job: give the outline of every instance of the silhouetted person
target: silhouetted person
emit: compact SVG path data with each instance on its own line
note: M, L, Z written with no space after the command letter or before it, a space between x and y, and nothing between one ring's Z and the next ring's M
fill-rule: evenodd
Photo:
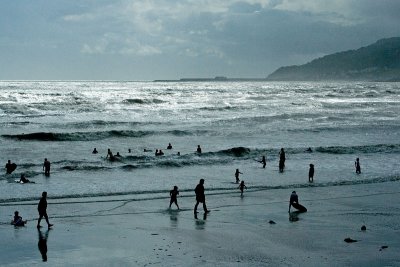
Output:
M171 208L171 206L174 202L177 207L179 211L179 209L180 209L177 202L177 197L179 194L178 187L176 186L174 186L173 190L170 191L170 203L169 208Z
M7 175L8 174L11 174L16 168L16 164L11 162L11 160L8 160L8 161L5 166L6 170Z
M38 229L38 247L39 251L41 254L43 262L46 262L47 260L47 251L48 251L47 247L47 243L49 232L49 230L46 231L44 235L40 229Z
M115 159L115 157L110 149L108 147L106 159L108 159L112 161L116 160Z
M295 203L299 204L298 199L298 194L297 196L296 191L293 191L290 197L289 206L289 212L290 214L290 209L293 203Z
M129 147L128 152L129 153L131 153L131 149Z
M245 188L247 189L246 185L245 185L243 180L242 180L239 186L239 188L241 192L241 196L243 196L243 192Z
M314 166L315 165L311 164L309 166L309 182L313 182L314 172Z
M20 183L28 183L31 181L25 177L25 174L21 174L20 181Z
M355 162L356 173L359 174L361 173L361 166L360 165L359 158L357 158Z
M44 160L43 167L43 169L45 173L45 176L49 176L50 174L50 166L51 164L47 159L46 157Z
M14 216L12 223L15 226L23 226L27 223L26 219L25 221L23 221L21 216L19 216L19 212L17 211L15 211Z
M196 153L202 153L202 150L199 144L196 151L198 152Z
M239 177L240 174L244 174L240 172L239 169L236 169L235 173L236 183L239 183L240 180Z
M203 208L205 212L209 212L209 211L206 206L205 200L204 185L204 179L200 179L199 183L196 187L195 189L196 199L196 203L194 208L194 212L196 215L197 211L197 208L200 202L201 203L203 204Z
M98 152L96 148L94 148L94 151L93 149L92 154L97 154Z
M312 153L313 152L310 146L307 150L306 148L306 152Z
M266 166L266 157L264 156L263 155L261 161L258 161L263 164L263 168L267 167Z
M170 142L167 147L167 149L172 149L172 146Z
M115 157L121 157L120 153L118 151L117 154L116 153Z
M279 154L280 158L279 163L279 171L282 172L283 172L285 165L285 159L286 161L285 153L283 148L281 148L281 150Z
M42 197L39 202L38 207L39 216L37 224L37 228L41 228L40 223L43 217L44 217L48 225L48 229L49 228L54 225L52 224L50 224L49 221L47 213L47 192L43 192L42 195Z

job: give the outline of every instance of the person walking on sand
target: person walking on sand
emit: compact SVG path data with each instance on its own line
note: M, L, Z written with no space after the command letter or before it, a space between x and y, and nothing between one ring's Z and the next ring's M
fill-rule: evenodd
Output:
M313 182L314 172L314 166L315 165L311 164L309 166L309 182Z
M171 206L174 202L177 207L179 211L179 209L180 209L178 204L177 201L177 197L179 194L178 188L179 187L175 186L174 187L170 192L170 203L169 208L171 208Z
M46 157L44 160L43 167L43 169L45 173L45 176L49 176L50 174L50 166L51 164L47 159Z
M243 192L245 188L247 189L246 185L245 185L243 180L242 180L238 188L239 188L241 192L241 196L243 196Z
M359 160L359 158L356 158L355 165L356 170L356 174L360 174L361 172L361 168Z
M204 179L200 179L199 183L196 187L195 189L196 199L196 203L194 209L194 213L196 214L197 212L197 208L200 202L201 203L203 204L203 208L206 213L209 212L209 211L206 206L204 188Z
M54 225L52 224L50 224L49 221L47 213L47 192L44 191L42 194L42 196L39 202L38 207L39 216L37 224L37 228L41 228L40 223L43 217L44 217L48 225L48 228L50 228Z
M240 174L244 174L240 172L239 169L236 169L235 173L236 183L239 183L240 180L239 177Z

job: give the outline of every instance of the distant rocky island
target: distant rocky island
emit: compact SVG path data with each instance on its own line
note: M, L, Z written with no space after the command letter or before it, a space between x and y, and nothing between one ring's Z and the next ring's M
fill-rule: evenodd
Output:
M314 60L306 64L302 65L281 67L267 77L267 80L278 81L310 81L333 80L341 80L354 81L358 80L367 81L400 81L400 37L382 39L371 45L354 50L346 51L328 55Z
M178 80L154 80L154 82L213 82L224 81L222 82L229 81L266 81L266 79L264 78L230 78L223 76L217 76L213 78L182 78Z

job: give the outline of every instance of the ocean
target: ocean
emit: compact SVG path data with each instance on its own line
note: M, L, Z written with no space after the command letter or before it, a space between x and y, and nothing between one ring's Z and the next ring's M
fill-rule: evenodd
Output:
M268 190L339 186L381 183L400 180L400 83L345 82L146 82L94 81L0 81L0 161L5 165L9 159L19 165L12 174L0 173L0 202L4 204L16 201L20 202L37 200L43 191L47 191L49 198L62 201L110 198L138 200L159 198L168 205L169 191L177 184L182 196L191 197L200 178L205 179L206 194L235 194L239 193L234 174L237 168L249 190ZM278 169L279 153L282 147L286 153L285 171L280 173ZM44 176L42 168L45 157L51 162L51 176ZM106 159L108 147L115 155L118 151L122 156L114 162ZM20 184L15 182L23 172L34 184ZM309 164L315 164L314 183L308 183ZM356 157L360 159L362 174L356 175L354 164ZM267 159L266 169L258 162L264 154ZM162 149L165 155L155 156L155 149ZM195 153L198 145L203 149L201 154ZM173 149L166 150L168 143L172 143ZM91 154L95 147L99 154ZM194 200L187 200L190 207ZM313 152L306 151L310 147Z

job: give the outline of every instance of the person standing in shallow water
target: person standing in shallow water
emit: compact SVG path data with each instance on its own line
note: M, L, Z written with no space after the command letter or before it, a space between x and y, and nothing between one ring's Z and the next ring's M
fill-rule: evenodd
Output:
M285 165L285 159L286 161L285 153L283 148L281 148L281 150L279 154L280 158L279 163L279 171L282 172L283 172Z
M196 153L202 153L202 150L199 144L196 151L198 152Z
M239 169L236 169L235 174L236 183L239 183L240 180L239 177L240 174L244 174L240 172Z
M361 172L361 168L359 160L359 158L356 158L355 165L357 175L358 174L362 173Z
M204 179L200 179L199 183L196 187L195 189L196 199L196 203L194 208L194 212L196 215L197 211L197 208L200 202L201 203L203 204L203 208L205 212L209 212L209 211L206 206L205 200L204 185Z
M43 169L45 173L45 176L49 176L50 174L50 165L51 165L49 161L48 161L46 157L44 160L43 167Z
M44 217L48 225L48 228L50 228L54 225L52 224L50 224L49 221L47 213L47 192L43 192L42 195L42 197L39 202L38 207L39 216L37 224L37 228L41 228L40 223L43 217Z
M266 166L266 157L264 156L262 156L262 160L260 161L259 162L263 164L263 168L267 167Z
M243 180L242 180L239 186L239 188L241 192L241 196L243 196L243 192L245 188L247 189L246 185L245 185Z
M309 166L309 182L313 182L314 172L314 166L315 165L311 164Z
M171 208L171 206L174 202L177 207L179 211L179 209L180 209L178 204L177 201L177 197L179 194L178 187L176 186L174 186L173 190L170 191L170 203L169 208Z

